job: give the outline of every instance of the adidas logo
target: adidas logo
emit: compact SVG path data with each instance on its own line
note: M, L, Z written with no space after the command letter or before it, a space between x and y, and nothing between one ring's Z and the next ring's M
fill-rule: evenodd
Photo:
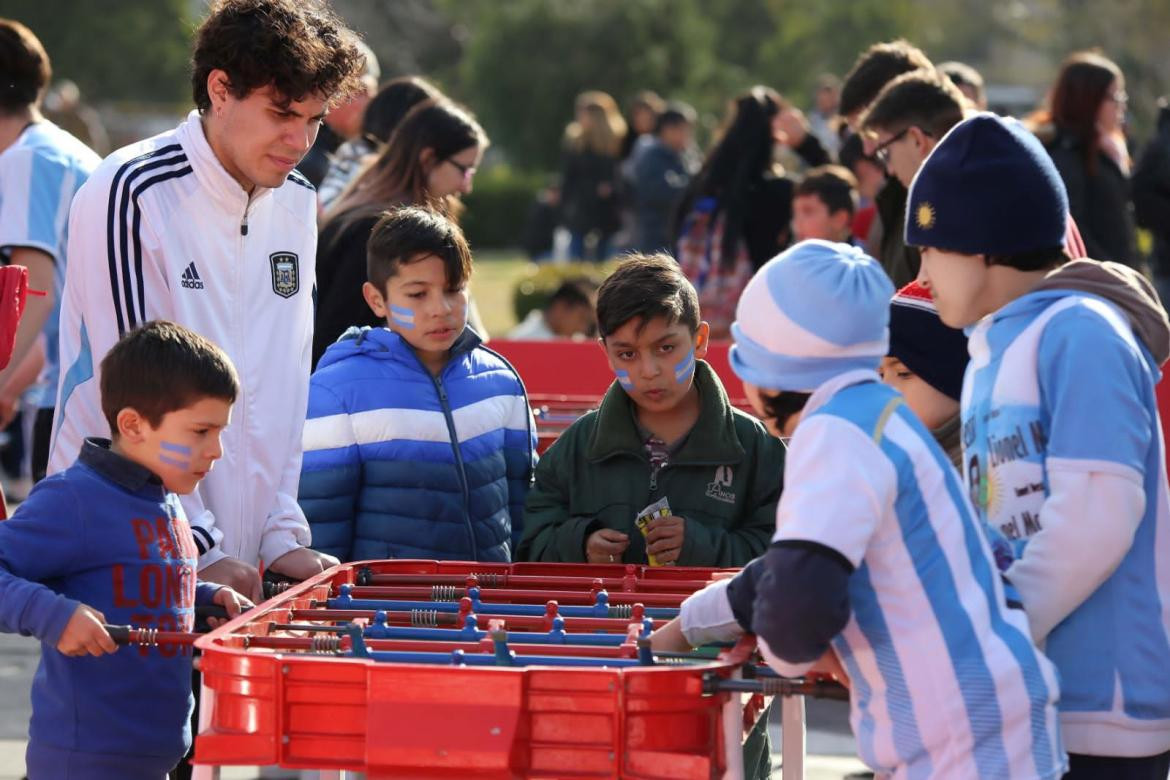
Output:
M199 290L204 289L204 285L196 269L194 262L191 262L183 272L181 278L181 287L188 289Z

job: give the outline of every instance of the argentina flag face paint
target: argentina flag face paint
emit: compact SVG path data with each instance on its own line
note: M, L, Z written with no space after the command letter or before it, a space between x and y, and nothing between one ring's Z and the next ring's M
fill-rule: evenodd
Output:
M166 441L161 441L159 445L160 447L159 462L182 469L186 469L190 468L192 451L190 447Z
M634 384L627 370L620 369L616 369L615 374L619 383L625 390L630 391L634 390Z
M695 355L693 347L681 361L674 366L674 379L677 384L685 384L689 382L694 373L695 367Z
M387 306L390 313L390 317L394 324L404 329L413 330L415 326L415 314L413 310L409 308L391 304Z

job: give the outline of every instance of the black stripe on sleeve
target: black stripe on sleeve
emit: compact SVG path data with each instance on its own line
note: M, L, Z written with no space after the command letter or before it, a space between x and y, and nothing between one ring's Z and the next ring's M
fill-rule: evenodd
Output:
M201 527L195 526L191 526L192 534L200 555L205 554L215 546L214 540L208 531Z
M133 203L132 232L133 241L134 271L137 285L138 319L141 323L146 321L145 302L145 289L140 234L141 212L138 200L141 193L157 183L185 176L193 172L192 166L188 165L181 168L161 173L148 179L134 189L131 199ZM131 308L131 323L134 319L133 312ZM125 257L123 263L125 267Z

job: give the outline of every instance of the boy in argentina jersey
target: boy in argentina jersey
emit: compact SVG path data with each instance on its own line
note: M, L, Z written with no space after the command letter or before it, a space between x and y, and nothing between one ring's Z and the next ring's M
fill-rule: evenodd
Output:
M1068 201L1061 179L1041 145L1017 123L983 113L958 124L929 157L911 188L906 227L907 244L923 247L922 283L930 288L944 323L968 328L971 359L962 394L963 475L978 513L1015 542L1017 558L1006 574L1020 593L1034 639L1055 663L1061 675L1061 723L1073 778L1166 778L1170 767L1170 528L1163 446L1154 390L1169 350L1167 318L1148 282L1121 266L1086 259L1067 263L1061 249Z
M715 583L684 602L680 618L654 634L657 647L689 646L754 632L770 665L786 677L843 665L851 691L851 722L861 758L883 778L1059 778L1067 766L1057 723L1055 668L1031 643L1024 612L1008 607L988 540L945 453L898 392L879 382L876 370L888 347L889 306L894 290L878 263L854 247L806 240L765 265L747 286L738 306L730 361L754 407L776 434L792 436L771 548L734 578Z

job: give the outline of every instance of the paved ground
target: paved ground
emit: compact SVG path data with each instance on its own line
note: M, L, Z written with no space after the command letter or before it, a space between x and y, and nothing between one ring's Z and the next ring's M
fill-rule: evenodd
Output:
M24 754L29 714L29 691L39 656L39 645L32 640L0 633L0 780L18 780L24 772ZM843 703L810 701L807 708L809 726L806 780L837 780L862 768L853 756L854 748L847 721L847 709ZM252 780L260 776L255 768L233 768L222 772L222 780ZM780 745L779 733L773 733L773 744ZM277 775L265 775L266 780Z

